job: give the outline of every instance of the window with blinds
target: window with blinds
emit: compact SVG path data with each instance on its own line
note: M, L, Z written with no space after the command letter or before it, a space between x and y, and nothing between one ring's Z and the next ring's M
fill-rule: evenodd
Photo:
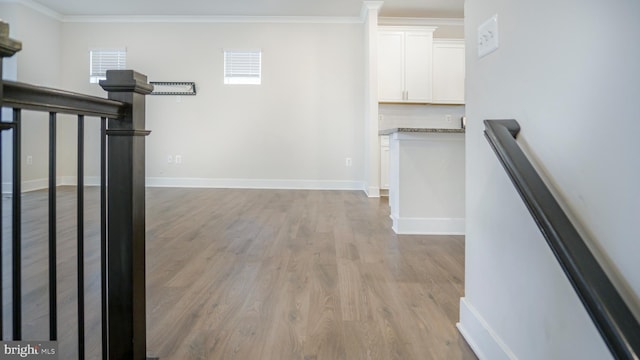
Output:
M224 84L261 84L261 50L224 50Z
M90 83L97 83L101 80L106 79L106 70L121 70L126 68L126 49L92 49L90 52Z

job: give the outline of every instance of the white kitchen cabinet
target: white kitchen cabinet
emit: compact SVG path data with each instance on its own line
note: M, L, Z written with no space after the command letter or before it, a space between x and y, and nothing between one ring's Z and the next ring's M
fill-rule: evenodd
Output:
M432 65L433 35L434 27L400 27L384 26L379 29L378 84L378 97L380 102L409 103L428 103L432 101Z
M380 186L381 190L389 190L389 155L390 157L389 148L389 136L380 136L380 160L381 158L380 167Z
M455 40L455 39L441 40L437 39L433 41L433 102L445 104L464 104L465 65L465 51L464 40Z

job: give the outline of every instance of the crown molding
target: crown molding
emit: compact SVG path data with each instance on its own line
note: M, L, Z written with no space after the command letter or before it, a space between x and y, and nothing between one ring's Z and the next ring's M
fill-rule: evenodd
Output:
M20 4L51 18L61 21L63 21L63 15L55 11L32 0L0 0L0 3L11 3Z
M379 17L378 22L379 25L407 26L464 26L464 19L458 18L420 18L398 17Z
M383 5L385 1L363 1L363 4L361 9L360 18L360 22L364 22L367 16L370 11L374 11L378 12Z
M20 4L44 15L62 22L77 23L289 23L334 24L354 24L363 23L369 11L379 11L385 1L364 1L360 16L350 17L308 16L149 16L145 15L137 16L99 16L63 15L32 0L0 0L0 3L11 3ZM411 26L415 25L426 26L464 26L464 20L460 18L421 18L399 17L378 17L378 25Z
M61 21L71 23L286 23L296 24L300 23L315 24L356 24L363 23L359 17L339 17L317 16L63 16Z
M131 16L95 16L73 15L63 15L32 0L0 0L0 3L13 3L20 4L40 13L62 22L71 23L283 23L300 24L304 23L313 24L357 24L362 23L361 18L356 16L352 17L328 16L153 16L149 15ZM377 3L381 1L368 1L372 3Z

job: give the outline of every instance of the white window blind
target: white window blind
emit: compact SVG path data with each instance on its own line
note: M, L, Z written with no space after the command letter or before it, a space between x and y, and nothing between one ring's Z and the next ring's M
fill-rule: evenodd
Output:
M261 50L224 50L224 84L261 84Z
M90 51L90 83L97 83L101 80L106 79L106 70L121 70L126 68L126 49L94 49Z

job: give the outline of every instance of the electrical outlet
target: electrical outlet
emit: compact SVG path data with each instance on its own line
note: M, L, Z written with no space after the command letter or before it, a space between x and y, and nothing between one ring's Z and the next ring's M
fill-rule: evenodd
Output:
M170 155L168 155L167 158L167 163L169 163L169 164L173 163L173 157Z
M180 155L176 155L175 158L175 163L177 164L181 164L182 162L182 156Z
M351 167L352 165L352 158L347 157L346 159L345 157L345 166L347 167Z
M481 58L498 49L499 44L498 39L498 19L496 14L482 24L478 28L477 38L478 44L478 57Z
M33 157L30 155L29 154L26 158L26 161L27 165L32 165L33 163Z

